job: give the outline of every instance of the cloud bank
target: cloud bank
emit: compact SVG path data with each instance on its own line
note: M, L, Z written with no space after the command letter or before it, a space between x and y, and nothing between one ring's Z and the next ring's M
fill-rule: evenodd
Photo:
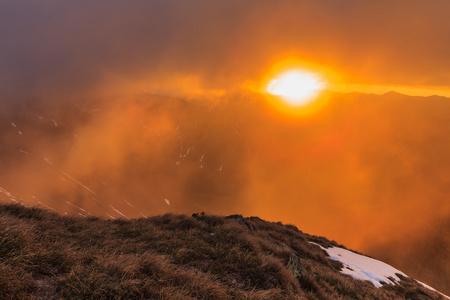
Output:
M123 93L162 90L176 93L207 89L218 90L239 86L248 81L258 81L271 66L281 60L293 57L317 66L322 66L340 74L339 83L400 86L447 86L450 78L447 50L450 43L450 24L446 13L450 8L448 1L438 0L431 5L422 1L379 1L372 3L357 1L282 1L193 1L135 1L126 5L121 1L81 1L66 3L46 0L39 3L31 1L1 1L0 6L0 56L2 101L22 101L26 98L55 98L59 101L84 97L104 97Z

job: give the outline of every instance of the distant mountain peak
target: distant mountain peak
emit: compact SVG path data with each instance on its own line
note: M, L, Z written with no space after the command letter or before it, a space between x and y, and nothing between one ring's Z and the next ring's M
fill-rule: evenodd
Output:
M381 95L386 96L407 96L407 95L394 91L390 90L392 91L387 92Z

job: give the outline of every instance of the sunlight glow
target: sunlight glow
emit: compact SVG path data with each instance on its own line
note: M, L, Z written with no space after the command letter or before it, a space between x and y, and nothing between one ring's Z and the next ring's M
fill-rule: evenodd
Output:
M267 92L273 95L281 96L286 103L295 106L300 106L305 105L312 101L318 93L323 88L323 84L318 77L312 74L296 70L294 71L289 71L270 81L266 88Z

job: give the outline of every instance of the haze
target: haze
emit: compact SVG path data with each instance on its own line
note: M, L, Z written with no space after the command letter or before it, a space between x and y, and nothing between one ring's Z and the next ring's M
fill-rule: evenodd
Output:
M169 212L255 215L268 220L294 224L307 233L322 235L377 257L449 294L450 169L450 99L443 97L412 97L420 95L449 96L450 1L426 1L192 1L168 0L163 1L75 1L0 1L0 195L3 200L43 205L62 213L132 218ZM327 104L308 116L290 115L275 109L264 95L248 89L265 80L275 65L291 61L322 74L330 84L320 97ZM390 89L410 96L393 93L382 94Z

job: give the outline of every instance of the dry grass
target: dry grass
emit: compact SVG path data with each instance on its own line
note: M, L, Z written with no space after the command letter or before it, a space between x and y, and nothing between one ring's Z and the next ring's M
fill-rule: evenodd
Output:
M237 215L226 217L195 214L191 217L183 215L167 215L135 220L103 220L96 218L84 218L64 217L39 209L7 204L0 207L0 299L36 299L114 299L440 299L440 296L422 287L409 278L404 278L399 286L385 286L379 289L368 282L357 281L340 273L341 264L328 258L325 252L307 241L313 241L324 246L337 246L335 242L301 233L295 226L267 222L255 217L247 218Z

